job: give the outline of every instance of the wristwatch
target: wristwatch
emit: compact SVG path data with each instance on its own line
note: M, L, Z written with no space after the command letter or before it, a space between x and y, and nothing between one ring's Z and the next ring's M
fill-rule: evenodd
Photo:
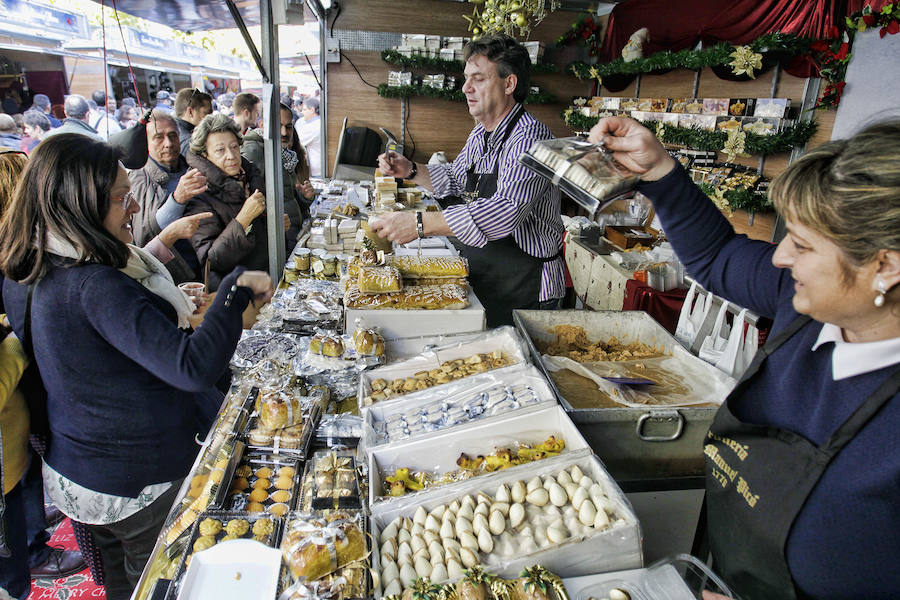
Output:
M412 169L406 179L412 179L416 177L418 170L416 162L412 162Z
M426 237L424 232L423 213L420 211L416 211L417 232L418 238L422 239Z

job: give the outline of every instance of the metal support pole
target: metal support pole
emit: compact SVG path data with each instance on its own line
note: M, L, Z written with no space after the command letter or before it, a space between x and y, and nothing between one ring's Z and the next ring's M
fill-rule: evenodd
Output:
M327 57L327 45L326 41L327 27L327 16L324 10L321 10L321 4L317 3L320 7L320 11L318 14L320 50L319 57L319 72L321 84L320 105L320 125L321 173L323 178L328 177L328 141L327 131L328 115L327 100L328 96Z
M280 281L285 260L284 212L283 185L283 172L281 164L280 113L280 94L277 26L273 22L273 12L270 0L260 0L261 41L264 84L269 84L273 87L268 105L263 104L266 135L264 141L264 172L266 184L266 224L268 236L269 272L274 282Z

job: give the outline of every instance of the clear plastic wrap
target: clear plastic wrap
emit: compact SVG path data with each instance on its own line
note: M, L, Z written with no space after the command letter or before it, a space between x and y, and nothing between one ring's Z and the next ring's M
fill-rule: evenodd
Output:
M247 433L248 445L251 449L269 451L277 454L282 451L303 456L305 455L318 424L318 420L324 407L327 403L329 394L327 389L319 387L312 387L307 396L294 396L291 404L296 406L292 415L297 419L297 423L281 428L270 428L265 426L256 414L250 418ZM259 397L265 397L266 391L262 390ZM283 392L276 390L279 395Z
M632 190L638 182L638 177L626 169L600 144L592 144L579 137L571 137L536 141L528 151L519 157L519 162L540 175L548 179L576 201L582 207L588 211L588 217L594 220L600 211L610 203Z
M553 392L539 371L532 365L520 364L404 396L400 399L375 404L364 412L364 446L371 447L429 435L475 421L548 402L555 403Z
M288 516L281 545L284 560L294 579L304 578L308 581L313 581L335 571L339 568L364 558L368 551L364 514L358 511L346 511L340 510L327 513L292 513Z
M362 509L362 503L355 452L349 451L328 450L316 452L306 464L306 470L311 473L312 479L311 497L310 504L313 510L344 509Z
M524 567L539 564L562 577L572 577L601 571L629 569L642 566L640 525L627 499L596 457L585 453L568 457L536 462L527 467L448 486L425 500L412 497L376 507L372 511L371 523L373 538L378 545L378 551L373 551L373 568L381 574L380 586L409 588L416 577L431 576L436 584L461 578L461 570L479 564L501 577L516 578ZM406 569L396 569L407 552L425 559ZM433 579L438 560L442 562L439 581Z
M281 364L289 364L299 350L298 339L295 335L251 330L244 331L238 343L231 361L233 366L243 369L252 369L265 360L273 360Z
M558 459L578 451L587 451L590 447L560 406L554 405L540 405L539 407L508 413L424 438L377 447L365 450L369 460L370 506L416 495L425 498L438 488L477 477L482 478L510 469L520 470L534 462Z
M363 422L361 417L350 414L324 414L316 431L316 437L318 441L329 447L340 446L356 446L362 436Z
M262 309L253 328L259 330L311 335L315 329L324 328L339 331L343 324L342 291L337 282L308 279L300 279L290 283L286 289L280 289L269 304Z
M454 381L466 378L492 369L527 362L527 348L523 340L512 327L504 326L484 333L468 341L435 348L410 359L362 373L360 378L359 405L361 410L379 402L394 401L410 393L429 388L435 390Z
M278 517L284 516L295 506L301 475L300 463L297 459L260 453L251 453L246 455L236 469L230 484L227 505L230 510L254 513L266 513Z

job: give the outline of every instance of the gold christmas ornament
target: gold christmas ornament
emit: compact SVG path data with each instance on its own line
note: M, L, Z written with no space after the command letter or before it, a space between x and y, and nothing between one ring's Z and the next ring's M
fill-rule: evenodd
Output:
M746 133L740 130L731 130L728 134L726 141L722 150L723 153L727 155L730 162L734 160L735 156L747 156L745 151Z
M472 34L474 38L487 34L505 34L516 37L516 31L520 37L527 39L533 29L551 12L557 9L560 4L560 0L550 0L547 7L544 0L469 0L470 3L483 6L479 15L478 6L474 7L472 15L463 16L469 23L468 29Z
M738 46L730 55L733 59L730 64L735 75L740 75L745 74L752 79L755 78L755 70L762 70L762 55L751 50L749 46Z

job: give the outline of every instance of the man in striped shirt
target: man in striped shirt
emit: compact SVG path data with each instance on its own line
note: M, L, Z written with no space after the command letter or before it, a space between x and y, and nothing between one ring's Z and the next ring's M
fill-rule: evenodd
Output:
M469 43L465 51L465 82L463 88L470 114L477 122L460 154L450 165L429 165L420 171L415 163L392 151L379 156L379 168L386 175L410 179L442 198L443 211L420 213L403 212L387 214L371 225L380 235L399 243L406 243L419 237L443 235L456 237L461 254L469 260L471 285L486 309L488 325L492 327L512 323L512 310L516 308L543 309L557 308L565 292L563 260L560 255L562 229L559 190L518 163L518 157L530 148L534 141L553 138L549 129L524 110L522 104L529 91L530 58L525 48L507 35L484 36Z

